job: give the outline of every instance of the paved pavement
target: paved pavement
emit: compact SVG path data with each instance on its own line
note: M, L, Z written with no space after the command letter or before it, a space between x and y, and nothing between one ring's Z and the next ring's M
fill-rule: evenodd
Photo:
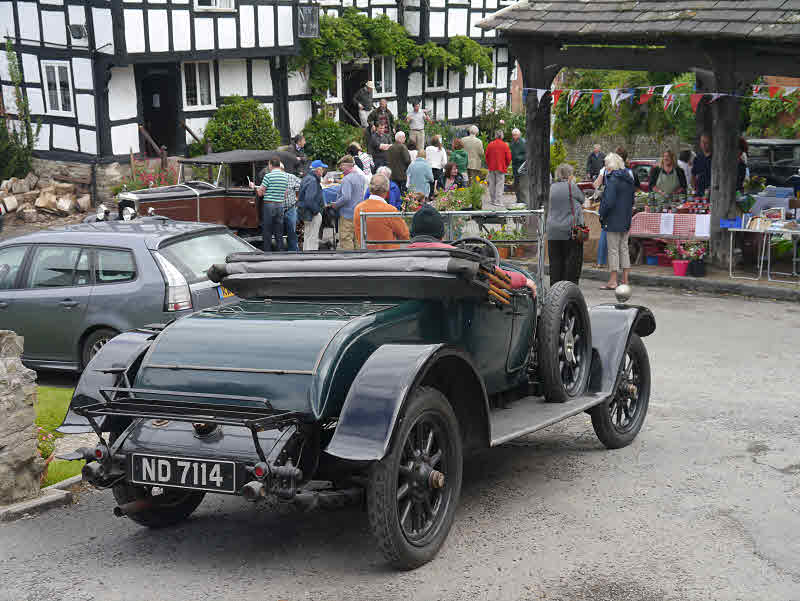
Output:
M640 437L629 448L606 452L597 441L584 414L543 432L483 453L467 463L460 509L448 540L436 561L408 574L388 570L369 538L364 515L355 509L307 513L261 511L235 498L208 498L185 525L160 531L147 531L127 520L112 517L113 500L109 492L84 492L73 506L0 527L0 599L18 601L47 599L90 600L278 599L297 600L343 599L616 601L695 600L800 601L800 407L797 402L797 342L800 338L800 311L795 305L731 297L719 298L660 290L636 290L634 300L654 308L659 329L646 341L655 373L650 413ZM592 304L611 297L588 281L585 293Z

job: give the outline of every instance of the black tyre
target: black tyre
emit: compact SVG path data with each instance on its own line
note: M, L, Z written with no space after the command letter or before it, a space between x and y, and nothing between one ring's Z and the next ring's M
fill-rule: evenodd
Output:
M584 393L589 379L592 350L590 322L585 300L578 286L568 281L560 281L551 287L544 300L539 324L538 343L539 372L543 382L545 399L549 402L563 403Z
M153 506L149 509L126 515L132 520L141 525L152 528L159 528L169 526L185 520L200 504L205 496L204 492L164 488L162 493L158 495L152 495L152 488L125 483L113 486L113 494L118 504L122 505L135 501L153 499Z
M635 439L645 420L649 404L651 376L649 359L645 345L638 335L632 334L620 371L616 395L607 403L603 403L590 411L594 430L600 441L609 449L617 449L627 446Z
M107 342L118 334L118 331L108 328L100 328L87 335L82 344L81 351L82 367L85 368L91 360Z
M396 428L388 454L370 469L367 490L367 508L370 526L379 546L389 562L398 569L413 569L433 559L444 542L452 525L462 482L462 446L458 421L447 399L438 390L419 386L412 392L402 417Z

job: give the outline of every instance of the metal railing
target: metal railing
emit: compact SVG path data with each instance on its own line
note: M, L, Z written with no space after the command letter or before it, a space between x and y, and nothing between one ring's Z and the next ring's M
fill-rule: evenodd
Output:
M509 240L490 240L495 246L502 247L525 245L534 245L536 248L537 274L543 274L544 264L544 254L542 250L545 228L543 209L526 210L480 211L441 211L445 224L445 233L443 242L449 243L464 237L488 237L493 229L487 226L512 225L514 229L523 228L536 233L536 238L524 238ZM362 249L367 249L369 245L395 245L399 247L410 243L410 240L373 240L367 238L367 219L388 218L401 218L409 224L416 212L366 212L362 211L360 215L359 232ZM464 230L471 221L476 225L478 231L464 234Z

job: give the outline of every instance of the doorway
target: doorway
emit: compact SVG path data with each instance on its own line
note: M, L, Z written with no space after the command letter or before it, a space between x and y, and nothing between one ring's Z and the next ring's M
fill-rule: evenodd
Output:
M356 93L365 83L371 79L371 74L370 63L368 59L360 59L351 63L342 65L342 87L343 101L341 108L339 117L342 122L358 126L360 126L358 108L357 103L352 99ZM372 109L368 108L368 112Z
M178 90L180 83L177 64L161 63L163 64L147 64L135 66L135 75L139 90L142 106L142 124L156 143L165 146L169 155L175 155L179 151L177 147L178 135ZM142 140L141 151L148 156L159 156L151 146Z

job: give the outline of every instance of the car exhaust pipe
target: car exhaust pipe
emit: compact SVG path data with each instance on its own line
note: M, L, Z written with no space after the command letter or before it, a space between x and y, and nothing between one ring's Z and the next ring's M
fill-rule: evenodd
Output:
M256 502L261 498L265 497L265 488L263 483L258 481L251 481L243 486L240 491L242 496L249 502Z
M113 508L113 515L117 517L122 517L148 510L153 506L153 498L148 498L129 502Z

